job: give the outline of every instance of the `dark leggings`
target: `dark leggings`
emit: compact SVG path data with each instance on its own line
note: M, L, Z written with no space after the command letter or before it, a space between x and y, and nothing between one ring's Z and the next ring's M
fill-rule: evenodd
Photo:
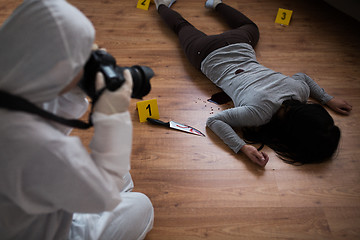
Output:
M209 54L215 50L231 44L240 43L248 43L254 48L259 39L259 33L257 25L244 15L235 9L223 3L217 4L216 11L221 15L232 29L217 35L207 35L197 29L181 16L180 14L164 5L159 5L158 12L163 19L178 36L181 46L190 62L194 66L199 70L201 66L201 63Z

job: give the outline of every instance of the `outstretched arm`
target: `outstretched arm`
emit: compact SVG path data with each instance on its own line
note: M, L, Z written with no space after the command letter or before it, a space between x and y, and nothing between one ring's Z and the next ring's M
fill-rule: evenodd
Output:
M262 167L265 166L269 159L266 153L260 152L254 147L246 144L244 140L240 138L238 134L234 131L233 127L241 129L241 128L247 126L255 126L263 124L262 120L267 118L264 116L261 118L250 109L252 107L238 107L236 108L228 109L214 116L209 118L207 122L207 126L229 146L235 153L242 152L252 161Z
M310 96L317 100L323 104L325 104L330 107L330 108L336 112L346 115L348 115L352 109L352 106L344 100L337 98L333 97L326 93L324 89L319 86L316 82L307 75L303 73L298 73L292 76L294 79L303 81L309 86L310 90Z

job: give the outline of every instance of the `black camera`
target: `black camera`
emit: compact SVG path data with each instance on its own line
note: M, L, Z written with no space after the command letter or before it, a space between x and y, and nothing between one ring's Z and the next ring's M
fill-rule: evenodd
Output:
M123 70L128 69L132 75L133 83L133 88L131 97L134 98L141 99L149 93L151 89L150 80L154 75L154 73L152 69L146 66L135 65L131 67L120 67L116 65L116 61L114 57L106 51L100 50L96 50L91 53L91 55L89 59L85 65L83 78L80 80L79 85L82 90L94 101L96 99L97 91L96 93L95 81L97 72L101 71L103 73L105 81L106 89L110 91L115 91L122 86L125 81L123 74Z

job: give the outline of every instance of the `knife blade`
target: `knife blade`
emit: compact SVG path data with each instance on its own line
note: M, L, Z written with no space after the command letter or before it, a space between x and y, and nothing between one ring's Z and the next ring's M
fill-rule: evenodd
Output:
M185 132L205 137L205 136L203 133L196 129L190 126L172 121L166 122L162 121L157 119L147 118L147 121L153 124L159 125Z

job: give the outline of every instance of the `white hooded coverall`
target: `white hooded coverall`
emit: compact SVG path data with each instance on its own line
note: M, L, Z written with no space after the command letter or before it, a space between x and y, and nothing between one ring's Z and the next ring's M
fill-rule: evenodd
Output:
M143 239L153 226L153 208L149 199L144 194L129 192L133 186L129 172L132 137L132 123L128 112L107 115L95 112L93 116L94 128L94 135L90 146L92 154L88 153L78 137L68 136L68 129L38 116L16 111L0 110L0 239L26 239L31 240L52 239ZM58 96L60 91L65 88L80 71L90 55L95 33L92 24L80 11L63 0L25 0L0 28L0 89L25 98L35 104L64 117L75 118L82 116L87 109L87 103L81 91L76 88L62 96Z

